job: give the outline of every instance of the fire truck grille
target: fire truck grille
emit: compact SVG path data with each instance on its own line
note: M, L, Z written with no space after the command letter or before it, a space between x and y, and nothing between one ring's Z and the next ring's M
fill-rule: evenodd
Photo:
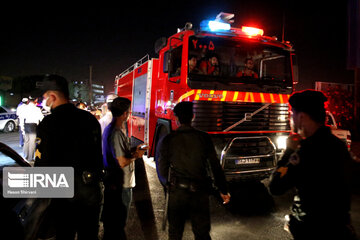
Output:
M194 101L194 110L195 118L193 122L193 126L204 131L211 132L222 131L248 116L247 120L238 125L229 131L285 131L290 129L288 110L288 104L278 104L274 103L253 116L249 118L249 115L265 105L264 103L225 102L199 101Z

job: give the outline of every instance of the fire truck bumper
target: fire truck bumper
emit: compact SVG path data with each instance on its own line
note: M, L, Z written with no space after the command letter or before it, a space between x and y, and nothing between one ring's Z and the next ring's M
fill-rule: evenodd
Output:
M232 182L248 180L261 180L266 178L269 177L275 168L273 167L269 168L263 169L250 170L236 171L225 171L225 176L227 180L228 181Z

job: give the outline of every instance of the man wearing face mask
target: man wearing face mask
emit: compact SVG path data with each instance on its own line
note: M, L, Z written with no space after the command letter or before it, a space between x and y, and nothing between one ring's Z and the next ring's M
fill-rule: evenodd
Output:
M37 132L37 144L35 166L47 166L70 167L74 167L74 197L70 199L62 198L53 198L51 204L51 214L54 218L56 233L56 239L74 239L77 232L77 239L98 239L98 235L100 206L102 195L100 187L100 177L103 166L102 162L101 131L100 126L96 118L91 113L76 108L73 104L69 103L69 94L68 85L66 79L60 76L54 75L47 75L42 83L43 95L44 98L43 107L51 111L51 114L45 117L38 127Z
M289 100L292 110L293 129L295 133L288 138L286 150L270 179L269 189L272 194L279 195L294 187L297 191L291 211L287 227L295 239L356 239L351 223L350 213L350 193L349 180L352 160L344 142L334 136L325 124L326 115L324 105L327 99L321 92L310 90L294 93Z

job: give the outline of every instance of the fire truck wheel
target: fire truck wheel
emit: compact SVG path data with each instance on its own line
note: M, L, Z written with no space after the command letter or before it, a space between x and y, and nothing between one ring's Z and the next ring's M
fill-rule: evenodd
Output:
M163 125L159 125L156 130L156 135L155 150L155 154L154 159L155 159L157 174L160 182L164 187L166 183L166 177L162 176L159 171L158 168L158 152L157 150L159 146L158 145L165 136L169 133L167 127Z

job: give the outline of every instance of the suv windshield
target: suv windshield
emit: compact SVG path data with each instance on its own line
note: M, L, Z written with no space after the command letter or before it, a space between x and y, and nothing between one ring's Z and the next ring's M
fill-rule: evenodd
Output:
M292 77L290 56L290 52L281 48L272 46L268 44L251 41L237 40L215 37L193 36L189 38L189 55L188 84L192 88L224 90L262 92L285 93L291 93L292 89Z

